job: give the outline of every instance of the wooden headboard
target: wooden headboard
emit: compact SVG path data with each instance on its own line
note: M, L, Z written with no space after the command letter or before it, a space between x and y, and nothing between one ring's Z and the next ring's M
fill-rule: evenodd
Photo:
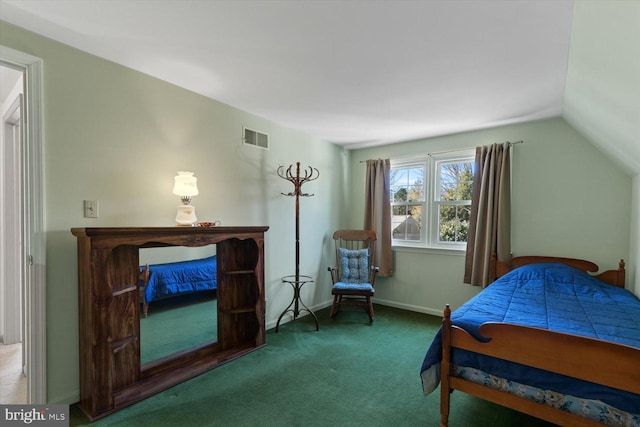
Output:
M504 263L493 256L491 263L491 275L496 279L516 268L527 264L556 262L565 264L585 272L590 273L594 277L613 286L624 288L625 284L625 261L619 260L619 268L616 270L608 270L598 274L594 274L600 269L595 263L588 261L579 259L547 256L521 256L512 258L509 263Z

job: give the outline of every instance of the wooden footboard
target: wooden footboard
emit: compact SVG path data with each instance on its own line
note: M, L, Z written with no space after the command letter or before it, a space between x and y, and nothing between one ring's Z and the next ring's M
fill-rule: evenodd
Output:
M441 426L448 426L450 391L459 390L499 404L560 425L595 426L600 424L576 415L510 394L452 376L451 349L458 348L526 365L633 393L640 394L640 350L632 347L584 337L517 325L500 323L488 323L481 325L479 331L482 336L488 338L490 342L480 342L464 330L452 324L450 317L451 311L448 305L444 312L442 333L443 347L443 358L441 368Z

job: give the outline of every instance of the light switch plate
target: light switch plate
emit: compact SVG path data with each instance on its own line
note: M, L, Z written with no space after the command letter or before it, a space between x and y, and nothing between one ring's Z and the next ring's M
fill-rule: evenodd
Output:
M84 217L87 218L98 218L98 201L96 200L84 200Z

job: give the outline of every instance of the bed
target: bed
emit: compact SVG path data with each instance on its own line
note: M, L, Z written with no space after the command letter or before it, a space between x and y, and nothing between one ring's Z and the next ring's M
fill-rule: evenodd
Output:
M434 391L440 382L441 402L441 426L448 426L451 391L459 390L559 425L597 425L640 426L640 300L624 288L624 262L620 261L619 268L597 275L589 274L598 271L597 265L587 261L565 258L541 257L516 257L509 264L495 263L493 269L498 279L454 312L446 306L442 327L429 347L421 368L421 377L424 395Z
M217 289L217 268L216 255L207 258L169 263L140 266L140 280L139 291L143 317L147 317L149 305L152 301L195 292L213 290Z

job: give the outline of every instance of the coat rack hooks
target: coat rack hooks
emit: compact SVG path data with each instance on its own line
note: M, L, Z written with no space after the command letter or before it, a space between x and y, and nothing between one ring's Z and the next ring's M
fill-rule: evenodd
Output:
M280 322L285 313L292 311L294 321L298 316L301 311L306 311L310 313L315 321L317 332L319 328L318 320L316 316L302 301L300 294L300 289L304 283L314 281L308 276L301 276L299 271L300 257L299 242L300 238L299 223L299 197L310 197L315 194L303 193L301 190L302 185L308 182L318 179L319 175L319 170L310 166L304 169L301 176L300 162L296 162L295 177L293 174L293 165L291 165L285 170L284 166L278 167L277 172L278 176L291 182L294 186L294 191L289 193L280 193L284 196L296 196L295 211L296 221L295 272L295 276L286 276L282 278L283 282L292 284L294 291L294 295L292 301L279 317L277 322L275 330L277 334ZM299 310L299 303L305 308ZM294 308L290 309L293 304Z
M309 197L315 194L302 193L301 188L304 183L315 180L319 177L319 170L310 166L304 170L304 175L300 177L300 162L296 162L296 175L294 176L292 172L293 165L290 165L285 172L284 166L280 166L277 171L278 175L282 178L292 182L294 186L294 191L289 193L280 193L287 196L296 196ZM298 218L298 212L296 212L296 218Z

